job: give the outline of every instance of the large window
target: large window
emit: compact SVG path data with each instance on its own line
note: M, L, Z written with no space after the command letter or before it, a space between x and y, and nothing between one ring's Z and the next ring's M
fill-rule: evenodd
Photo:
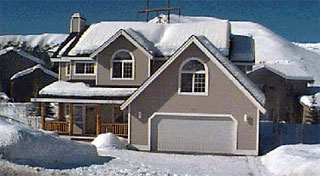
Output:
M131 53L125 50L120 50L113 56L112 61L112 73L111 78L120 79L133 79L134 77L134 69L133 71L134 65L134 61L132 56Z
M180 70L180 87L179 92L181 93L194 94L206 94L207 92L207 70L204 64L198 59L193 58L189 60L183 64L182 68Z
M90 62L78 62L80 63L76 63L75 66L76 66L75 71L76 74L94 74L94 63Z

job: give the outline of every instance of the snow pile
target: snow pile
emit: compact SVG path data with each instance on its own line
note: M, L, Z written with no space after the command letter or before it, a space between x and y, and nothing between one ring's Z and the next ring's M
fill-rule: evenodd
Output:
M308 95L302 96L300 98L300 102L308 107L315 107L319 109L320 109L320 92L317 93L313 95L309 95L308 97Z
M299 144L297 145L284 145L279 147L265 155L260 158L262 162L267 168L270 172L276 175L303 175L314 176L319 175L320 171L320 144L314 145Z
M31 55L30 54L19 49L15 49L17 48L10 46L12 47L10 47L0 50L0 55L3 55L9 52L9 51L13 51L25 58L26 58L36 63L44 65L44 61L43 61L40 59Z
M70 168L90 165L98 162L99 158L95 147L89 144L80 143L74 142L70 140L62 139L49 134L27 128L20 125L14 125L5 120L6 118L0 115L0 153L4 159L20 164L50 168Z
M65 34L44 34L40 35L24 35L26 36L20 35L8 35L0 36L0 47L9 46L25 47L30 48L28 47L34 48L38 47L54 52L59 46L67 37L69 35Z
M97 136L92 143L94 145L100 150L102 149L113 148L121 149L125 149L125 147L123 143L119 140L117 136L116 136L112 133L105 133Z
M42 66L43 65L38 64L38 65L32 67L25 70L19 72L13 75L10 80L12 81L13 80L25 75L32 73L37 70L39 69L43 71L45 73L55 78L58 78L58 74L55 73L50 70L47 69Z
M0 92L0 102L8 102L10 100L8 96L3 92Z
M121 29L128 30L126 29L131 29L143 36L150 42L165 56L172 55L190 36L195 35L203 35L226 55L228 55L229 47L229 39L230 29L229 31L230 24L228 20L223 20L214 18L211 18L211 21L187 23L165 24L161 24L141 22L103 22L90 25L90 26L81 37L75 46L68 54L70 55L74 55L91 53L105 42L117 32Z
M72 83L63 81L57 81L43 88L39 93L41 95L48 95L69 96L78 96L82 97L101 96L109 97L113 96L120 97L125 96L129 96L137 89L135 88L104 88L90 87L84 83L80 82L76 83Z

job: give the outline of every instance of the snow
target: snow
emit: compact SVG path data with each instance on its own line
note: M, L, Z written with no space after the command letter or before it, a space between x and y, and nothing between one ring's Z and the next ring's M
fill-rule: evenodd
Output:
M294 41L294 44L298 46L314 52L320 54L320 43L295 43Z
M63 55L66 50L67 50L77 37L75 37L77 36L73 37L73 39L72 39L59 51L58 55L61 56Z
M28 47L34 48L39 47L46 50L48 49L49 51L54 52L65 39L66 39L68 35L66 34L52 34L44 33L46 34L36 35L24 35L26 36L20 35L6 35L0 36L0 46L10 46L14 45L17 46L21 46L25 45L25 47L30 48Z
M137 88L106 88L90 87L84 83L80 82L76 83L72 83L63 81L57 81L43 88L39 93L41 95L48 95L69 96L73 96L88 97L97 96L97 97L101 96L105 97L109 97L113 96L118 97L130 96L136 89Z
M284 145L277 148L261 158L262 162L272 174L279 175L302 175L315 176L319 175L320 171L320 144L313 145L299 144L297 145Z
M305 95L300 97L300 102L305 105L311 108L312 107L316 107L314 108L320 109L320 92L317 93L313 95Z
M11 51L13 51L22 56L25 58L26 58L36 63L44 65L44 61L43 61L40 59L31 55L26 52L23 51L19 49L17 49L14 47L10 47L0 50L0 56L5 54Z
M125 147L123 143L119 140L117 136L116 136L112 133L105 133L97 136L92 143L94 145L98 148L97 149L101 150L105 149L110 148L124 149Z
M0 92L0 102L8 102L10 100L8 96L3 92Z
M269 70L277 74L286 79L291 80L307 80L312 81L313 79L313 77L308 74L304 68L301 68L302 65L295 64L294 62L284 60L280 60L280 61L273 63L264 64L264 67Z
M55 73L50 70L47 69L42 66L43 65L38 64L38 65L32 67L21 71L13 75L10 80L12 81L13 80L23 76L31 73L38 69L42 70L45 73L55 78L58 78L58 74Z
M188 23L166 24L161 24L141 22L103 22L90 25L90 26L81 37L75 46L68 54L71 55L78 55L91 53L105 42L117 32L121 29L127 30L130 29L143 36L151 42L152 42L157 49L159 49L162 54L166 56L171 55L192 35L204 35L218 48L226 55L228 54L229 36L229 28L230 26L229 21L225 20L216 19L211 21L201 22ZM216 29L214 31L211 29Z
M4 159L8 160L12 162L20 164L24 164L32 166L38 166L48 168L66 168L84 166L90 165L99 162L99 157L95 147L89 144L74 142L70 140L62 139L50 134L24 127L18 124L15 125L8 122L4 116L0 116L0 153Z

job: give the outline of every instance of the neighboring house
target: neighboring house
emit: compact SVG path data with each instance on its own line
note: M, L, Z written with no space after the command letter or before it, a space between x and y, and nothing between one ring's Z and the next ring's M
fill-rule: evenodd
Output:
M35 57L19 49L17 49L13 47L8 47L0 51L0 92L4 92L5 93L10 97L11 95L11 91L10 78L15 74L18 72L34 66L38 64L44 64L44 62L38 58Z
M23 70L15 74L11 77L11 96L13 100L13 101L20 102L26 102L30 101L30 98L35 97L37 97L39 90L48 85L58 80L58 74L55 73L47 69L43 66L39 64L37 65L32 67L25 70Z
M248 76L264 93L266 97L265 107L267 111L265 115L260 118L263 120L269 120L275 122L298 123L302 123L302 107L299 103L299 97L308 93L308 84L313 82L313 78L309 76L302 69L296 70L299 68L292 68L290 64L283 65L281 64L267 64L269 65L264 65L257 69L249 73Z
M254 155L258 154L259 115L266 112L263 106L265 99L264 95L244 74L254 63L254 43L252 38L230 35L230 21L215 19L209 22L196 22L173 24L159 24L143 22L104 22L85 26L85 19L77 13L72 16L70 28L70 35L59 49L51 60L59 64L59 81L44 88L39 93L40 97L31 100L35 102L41 102L42 112L42 128L72 135L96 135L102 132L112 132L118 135L127 136L130 144L141 150L156 151L182 152L219 153ZM46 103L58 103L59 109L57 117L54 121L44 118ZM241 43L249 46L242 46Z
M300 97L300 103L303 107L303 111L302 122L304 124L320 124L320 92L318 92L312 95L305 95Z

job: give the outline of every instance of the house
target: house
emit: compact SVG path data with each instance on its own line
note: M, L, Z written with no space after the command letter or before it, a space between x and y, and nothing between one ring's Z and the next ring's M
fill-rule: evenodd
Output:
M15 74L10 78L11 84L11 96L14 101L19 102L25 102L30 101L31 96L32 97L37 97L38 95L39 90L48 85L58 80L58 74L55 73L50 70L47 69L43 66L39 64L29 68L28 68L19 72Z
M299 102L299 97L302 95L306 95L309 91L308 84L313 83L313 78L306 73L300 68L290 64L266 64L261 66L260 66L253 71L248 73L248 77L262 90L266 97L265 107L267 111L266 114L261 117L262 120L267 120L275 122L298 123L302 123L302 115L303 109Z
M302 123L305 124L320 124L320 93L318 92L315 93L311 95L304 95L300 97L299 96L300 102L301 106L302 104L303 110Z
M248 78L244 73L254 64L254 43L252 38L231 35L229 21L212 18L212 21L200 21L184 23L159 24L157 18L148 22L103 22L87 26L84 18L77 13L71 17L70 34L51 60L59 64L59 81L47 86L40 91L39 97L32 99L33 102L41 102L42 112L42 128L49 130L55 130L63 134L93 136L103 132L111 132L128 138L130 144L140 150L152 151L216 153L251 155L258 155L259 116L266 112L264 108L265 95ZM44 115L45 108L48 103L58 103L59 110L56 119L46 119ZM240 43L248 43L246 47ZM172 15L171 19L179 17Z
M10 97L11 95L11 91L10 78L15 74L18 72L34 66L38 64L44 65L45 63L41 60L19 49L17 49L13 47L9 47L1 50L0 51L0 92L4 92L6 94Z

